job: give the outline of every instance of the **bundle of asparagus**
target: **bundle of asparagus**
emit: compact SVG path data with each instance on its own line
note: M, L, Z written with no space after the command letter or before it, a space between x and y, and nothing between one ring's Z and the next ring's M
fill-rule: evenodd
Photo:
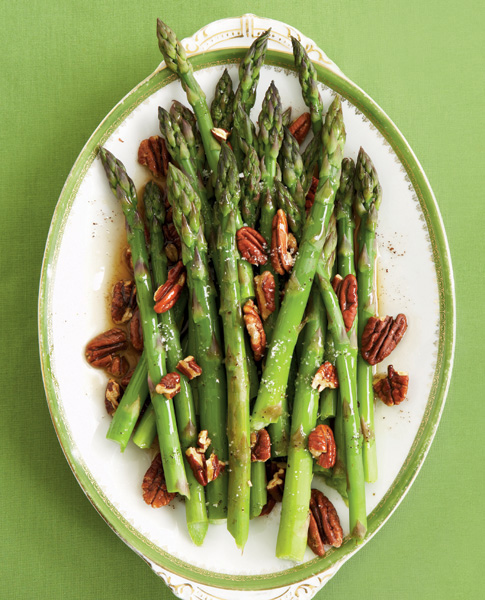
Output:
M274 81L265 93L256 127L250 117L271 31L256 39L241 62L236 92L227 69L218 82L211 107L174 32L159 20L156 33L167 67L177 74L193 111L175 101L169 111L159 107L160 136L143 141L138 159L149 167L155 178L145 186L141 212L135 187L121 162L103 147L99 152L109 183L124 212L134 281L121 281L115 287L111 315L118 326L92 340L85 349L88 362L111 373L105 397L112 419L107 436L125 449L131 436L139 448L156 448L157 454L142 483L145 501L155 507L167 505L176 493L185 497L188 531L195 544L202 544L210 523L224 522L241 550L248 539L250 518L268 514L277 500L282 500L276 556L301 561L308 543L317 555L325 554L325 545L341 546L344 537L335 508L323 493L311 488L314 476L339 491L349 507L350 535L347 543L362 541L366 533L365 481L376 481L377 467L374 427L374 390L388 404L404 400L408 377L392 368L373 385L372 366L387 357L406 331L405 316L376 318L375 273L377 214L382 195L376 170L362 148L356 163L343 157L346 135L340 98L336 95L325 116L314 68L300 42L293 40L295 63L308 112L290 123ZM127 375L128 359L121 354L129 344L124 327L129 326L131 343L141 354L135 368ZM313 136L303 153L300 148L311 128Z

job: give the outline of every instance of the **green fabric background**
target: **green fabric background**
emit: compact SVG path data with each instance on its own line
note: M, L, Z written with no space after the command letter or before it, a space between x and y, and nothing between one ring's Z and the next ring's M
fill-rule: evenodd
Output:
M251 12L289 22L315 40L349 77L369 93L393 119L409 141L427 173L439 203L447 231L455 271L458 323L455 368L445 412L434 443L414 486L384 529L338 573L317 598L406 599L437 598L483 598L485 549L483 541L484 469L483 420L480 403L483 397L482 313L483 305L483 186L479 186L483 165L484 103L484 9L481 0L443 1L437 0L314 2L308 0L274 1L139 2L120 0L74 2L4 1L0 4L3 24L0 39L1 107L0 148L2 227L0 332L2 415L0 422L0 597L7 599L94 599L173 598L153 573L101 520L74 479L57 441L45 401L38 356L37 327L37 290L45 239L60 190L79 151L105 114L161 61L155 37L155 18L160 15L183 38L214 19Z

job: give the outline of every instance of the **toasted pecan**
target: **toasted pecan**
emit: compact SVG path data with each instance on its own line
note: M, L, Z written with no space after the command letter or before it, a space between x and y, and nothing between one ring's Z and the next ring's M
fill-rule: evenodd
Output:
M318 389L319 392L321 392L326 388L336 389L339 385L337 371L334 365L332 365L329 361L325 361L319 368L313 378L312 383L312 389Z
M271 440L269 435L266 429L260 429L259 431L251 433L251 437L250 441L251 447L251 462L265 462L271 458Z
M253 228L246 226L239 229L236 234L236 243L241 256L251 264L256 265L264 265L267 261L267 243L263 236Z
M271 263L276 273L283 275L291 271L294 263L294 255L296 252L296 239L293 235L288 233L288 224L285 212L279 208L273 219L272 226L271 253L270 251Z
M181 294L186 281L186 271L182 261L179 261L168 273L166 282L157 289L154 295L155 306L154 307L155 312L159 313L163 313L169 310L174 306Z
M337 296L342 314L347 333L351 329L357 314L358 302L357 290L358 290L357 280L354 274L348 274L344 279L340 275L336 275L332 282L333 288Z
M150 138L143 140L140 144L138 151L138 162L142 165L146 165L155 177L165 177L168 172L169 156L166 147L164 139L159 136L151 136Z
M407 328L407 321L404 314L398 314L394 320L390 315L382 318L374 317L370 317L366 325L362 334L361 347L361 353L363 357L369 364L374 365L380 362L390 355L402 338Z
M310 522L308 532L308 544L315 554L321 557L325 555L325 544L331 545L337 548L341 546L343 539L343 532L338 515L333 505L330 501L323 493L313 488L311 492L310 509Z
M110 374L116 377L121 377L128 371L129 365L128 361L117 353L126 349L128 345L128 341L125 332L118 328L113 328L100 334L94 338L87 344L85 353L87 361L94 367L106 369L105 370Z
M176 494L168 492L165 480L162 464L161 456L159 453L152 462L144 477L142 484L143 496L145 502L154 508L158 508L167 505L175 498Z
M128 322L131 318L136 305L136 287L133 281L129 280L121 280L116 283L113 289L111 305L111 315L112 321L116 324L120 324Z
M276 309L275 300L275 280L273 274L269 271L264 271L263 273L254 277L256 298L259 311L264 322Z
M164 396L169 399L172 399L176 394L180 392L181 387L180 380L180 374L173 372L171 372L162 377L160 381L156 386L156 393Z
M247 331L250 337L250 344L254 354L255 361L259 361L263 358L266 348L266 336L262 322L256 306L252 300L248 300L243 307L243 316Z
M307 112L302 114L294 120L292 122L289 127L289 130L299 144L301 145L306 138L310 130L311 126L311 116L309 112Z
M406 399L409 381L409 377L407 373L394 370L393 365L389 365L387 374L375 375L373 382L373 388L375 393L380 399L384 403L389 406L398 405Z
M311 431L308 437L308 450L317 461L320 466L327 469L331 468L335 465L336 459L336 453L337 449L332 430L328 425L323 424L319 424Z
M194 379L202 374L202 368L198 365L193 356L188 356L185 358L180 360L176 366L176 369L190 380Z

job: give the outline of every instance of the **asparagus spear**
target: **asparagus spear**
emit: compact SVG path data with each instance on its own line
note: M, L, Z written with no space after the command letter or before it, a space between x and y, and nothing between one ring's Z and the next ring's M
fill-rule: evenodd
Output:
M342 171L340 185L336 199L336 212L338 239L337 266L337 271L343 278L349 274L356 275L354 256L354 236L355 224L352 213L355 165L353 160L349 158L344 158L342 162Z
M339 189L336 198L336 210L338 245L335 267L332 279L337 271L343 278L350 274L355 275L354 248L354 234L355 224L352 213L352 207L354 186L353 182L355 169L355 165L352 159L346 158L342 161L342 171ZM337 462L333 470L334 476L341 477L345 474L345 445L343 421L343 415L340 402L336 412L335 428L334 433L338 451ZM356 317L349 335L351 340L352 356L351 371L350 375L353 379L357 378L356 368L357 330L358 317ZM334 398L338 398L338 390L326 390L327 394L331 394Z
M257 140L254 125L249 118L241 103L239 101L235 107L233 135L237 134L237 142L240 158L238 165L242 170L244 176L241 182L241 210L244 221L251 227L255 226L259 213L259 208L260 192L259 185L261 177L261 172L258 155L256 149Z
M106 437L120 444L121 452L125 450L144 404L148 396L147 363L145 351L141 357L113 417L109 428Z
M235 539L238 547L242 549L246 543L249 531L250 505L250 493L251 465L249 421L249 380L247 367L244 331L238 276L238 252L235 241L237 226L236 216L240 196L239 183L239 175L235 158L228 145L223 142L218 166L216 190L216 209L219 214L218 247L223 267L220 282L220 313L222 317L225 345L225 361L228 386L227 394L228 416L227 427L229 450L229 467L227 528Z
M313 470L313 459L305 444L309 434L316 425L319 400L319 393L311 387L311 383L316 371L322 363L325 337L324 309L318 289L313 288L306 313L306 323L302 332L303 339L302 356L297 377L291 424L291 436L290 440L281 515L276 548L276 557L302 561L307 544L308 516Z
M310 111L313 132L315 136L319 134L321 130L323 121L323 103L318 88L317 74L314 66L301 43L295 37L291 37L292 41L295 64L297 66L302 93L303 98Z
M279 157L282 174L282 180L287 187L295 202L304 212L305 200L305 194L302 183L304 174L304 166L298 143L286 127L284 129L284 135Z
M191 156L186 140L177 122L171 117L170 113L161 107L159 107L158 112L160 131L166 142L166 147L172 158L180 167L189 179L191 185L196 191L200 199L206 237L210 236L212 217L212 212L208 201L206 189L197 173L195 163Z
M195 163L199 174L203 175L206 170L206 159L201 136L197 126L197 122L195 116L192 111L179 102L174 100L170 109L170 113L175 122L179 124L190 152L191 156ZM190 132L188 128L190 126Z
M187 377L180 375L180 391L174 398L178 428L190 492L190 496L185 502L187 526L191 538L197 546L202 544L208 529L208 524L204 488L196 479L189 465L185 452L188 448L197 446L197 425L191 388ZM164 242L162 229L165 219L165 209L161 189L153 182L149 182L145 188L144 200L145 210L150 236L149 250L151 261L154 282L156 287L164 284L167 278L167 260L163 248ZM167 367L170 372L176 371L177 363L184 358L181 347L179 330L175 319L173 309L159 315L161 330L165 343L167 358Z
M289 226L298 241L299 241L304 223L306 218L304 199L303 197L303 205L298 205L286 187L280 181L276 180L275 183L276 194L278 205L286 214Z
M158 327L157 315L153 309L153 291L148 264L148 256L143 222L137 207L138 200L134 183L128 176L123 164L114 157L108 150L101 148L100 155L111 189L120 201L126 220L128 242L132 253L138 304L140 312L148 369L148 384L152 403L155 409L159 442L167 488L169 492L178 492L186 497L190 494L178 435L175 415L172 401L156 393L154 388L166 372L164 346Z
M292 107L290 106L283 112L282 117L282 122L284 127L289 127L290 123L291 123Z
M250 502L250 516L253 518L260 516L262 509L267 503L267 490L266 463L264 462L255 461L251 463L251 479Z
M226 461L228 457L226 426L226 379L221 346L221 337L214 293L208 269L207 245L203 232L202 218L200 212L200 199L192 188L188 179L180 170L170 164L167 180L168 197L173 209L173 221L181 239L182 247L182 258L187 270L187 279L190 292L189 328L193 327L196 349L195 356L202 369L202 373L198 380L199 411L201 428L207 430L212 441L211 451L216 453L220 460ZM207 486L208 510L210 521L225 519L227 512L227 472L223 474Z
M132 438L134 443L140 448L147 449L151 447L155 439L157 433L155 412L152 404L150 403L137 426Z
M376 305L374 283L376 251L376 241L377 215L382 197L382 191L374 165L361 147L358 157L355 173L354 183L355 189L355 210L361 221L358 240L359 244L359 257L357 265L358 295L359 300L358 313L358 339L361 340L363 331L370 317L376 315ZM372 382L372 368L359 354L357 364L358 398L364 438L363 452L365 477L367 482L374 482L377 478L377 459L375 441L374 416L374 398Z
M184 48L177 39L173 31L158 18L157 23L157 34L159 46L168 68L180 78L182 86L193 109L197 119L209 167L212 171L216 172L220 149L220 145L212 134L213 124L205 94L194 76L193 68L187 58Z
M234 111L234 99L235 95L233 91L232 80L226 68L216 86L214 97L211 106L211 114L214 126L220 128L230 131L232 127Z
M322 150L322 140L320 135L315 135L309 143L302 154L303 166L304 168L302 178L302 185L305 195L307 194L311 186L313 174Z
M140 420L133 435L132 439L135 445L143 449L151 448L156 436L156 422L155 413L153 407L150 403ZM175 321L180 329L183 323L188 301L188 292L186 288L183 288L182 292L176 304L172 309ZM145 373L144 378L147 379L147 368L145 363L144 369ZM193 382L191 387L194 387Z
M276 197L274 187L274 181L277 170L277 160L283 137L282 114L280 95L272 81L264 97L258 122L259 124L258 149L261 160L261 179L263 186L263 192L260 199L261 207L260 233L265 238L269 248L271 244L272 223L276 210ZM279 298L277 293L275 300L276 308L265 322L266 339L271 340L272 333L279 309ZM278 289L279 279L271 265L265 265L264 270L268 269L274 274L276 289Z
M351 378L352 364L355 360L356 349L346 331L338 300L331 284L332 256L332 247L334 254L337 244L336 221L333 217L325 245L324 258L320 263L317 270L317 280L327 312L328 322L328 329L333 338L336 352L336 365L338 374L340 402L343 416L343 426L345 438L346 453L347 485L349 504L349 520L351 534L358 543L362 541L365 536L367 525L364 475L362 457L362 433L360 425L355 378Z
M261 68L264 62L268 41L270 34L271 28L264 32L253 42L239 66L239 78L240 82L235 94L234 104L235 110L238 102L242 102L241 103L248 115L254 105L256 97L256 89L259 78Z
M255 149L247 144L244 140L240 140L239 144L244 156L243 165L243 177L241 181L241 210L243 221L249 226L253 228L255 227L259 214L260 194L259 184L261 177L261 173L258 155Z
M319 183L314 202L304 228L298 254L288 283L284 299L279 312L269 349L258 395L253 409L251 427L256 430L277 421L282 411L282 404L284 400L292 354L295 347L301 323L324 242L330 216L333 210L335 194L338 187L345 135L341 105L337 96L328 111L322 133L322 137L326 151L322 165Z
M283 139L282 110L280 95L273 81L269 87L265 95L258 120L259 128L259 134L258 138L259 146L259 154L264 166L262 169L262 181L266 189L272 192L273 185L276 174L277 166L277 161ZM271 223L274 212L271 214L267 214L263 205L262 216L262 228L266 230L267 228L271 229ZM267 237L263 231L262 236Z

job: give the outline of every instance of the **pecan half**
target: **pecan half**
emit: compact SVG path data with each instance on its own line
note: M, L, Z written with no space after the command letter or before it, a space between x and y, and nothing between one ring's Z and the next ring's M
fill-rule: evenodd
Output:
M222 474L225 468L225 463L219 460L216 454L212 453L209 459L205 459L204 455L199 452L196 448L191 447L186 450L187 459L196 479L202 486L206 486L209 482L213 481Z
M132 318L130 322L130 340L133 347L136 351L141 352L143 351L143 335L141 323L140 313L138 307L134 311Z
M407 373L403 372L395 371L392 365L389 365L387 374L379 374L374 377L373 384L373 388L376 395L388 406L398 405L405 400L408 391L409 377Z
M265 271L261 274L254 277L256 297L257 302L260 313L264 322L275 310L275 282L273 274L269 271Z
M267 243L263 236L253 228L245 226L237 231L236 236L237 247L243 258L253 265L264 265L267 261Z
M177 493L168 493L162 465L161 455L159 453L154 459L144 476L142 484L143 496L145 502L155 508L157 508L168 505L175 497Z
M251 462L265 462L271 458L271 442L270 437L266 429L262 429L256 432L252 432L250 437L251 449Z
M336 459L336 444L332 430L328 425L320 424L311 431L308 437L308 450L317 461L318 464L323 468L331 468L335 465Z
M211 453L210 457L206 461L206 467L207 479L208 483L216 479L224 472L225 468L225 463L222 461L220 461L215 453Z
M262 321L257 308L252 300L248 300L243 307L243 316L246 328L250 337L250 344L254 354L255 361L259 361L263 358L266 347L266 335L263 326Z
M171 399L178 393L179 393L181 388L180 381L180 374L173 372L166 374L156 386L156 393L161 395L163 394L166 398Z
M87 361L94 367L103 368L109 373L116 377L122 377L128 370L129 366L128 362L125 358L118 355L117 353L126 349L128 345L127 337L124 331L118 328L113 328L100 334L94 338L87 344L85 354Z
M370 365L374 365L380 362L390 355L402 338L407 328L407 321L404 314L398 314L394 320L390 315L382 318L374 317L370 317L366 325L362 334L361 347L361 353L363 357Z
M230 132L223 128L219 128L215 127L211 129L211 132L213 136L219 143L226 142L229 136L230 136Z
M338 388L339 385L336 367L327 361L320 366L315 375L312 381L312 388L322 392L325 388L329 388L333 389Z
M159 136L151 136L150 138L143 140L140 144L138 151L138 162L142 165L146 165L155 177L165 177L168 172L169 156L166 147L164 139Z
M155 312L160 313L164 313L173 307L180 296L186 281L186 271L182 261L180 261L168 272L167 281L157 289L154 295L155 306L154 307Z
M194 356L187 356L187 357L179 361L175 368L184 375L190 380L194 379L202 374L202 369L196 362Z
M356 276L352 274L348 274L343 280L340 275L336 275L332 282L333 288L337 296L342 314L347 333L351 329L357 313L358 303L358 297L357 292L358 288Z
M302 144L309 132L311 127L311 116L309 112L302 114L291 123L289 129L290 133L295 137L296 141L300 144Z
M312 182L309 190L306 196L305 207L307 213L308 213L314 203L315 195L318 186L319 180L319 179L313 176L312 178Z
M133 281L127 280L121 280L116 283L113 289L111 305L111 318L115 324L121 324L130 320L133 314L133 311L136 305L136 287Z
M343 539L343 531L335 508L328 498L324 494L318 490L312 488L310 503L310 520L308 532L308 544L312 551L319 556L325 556L324 544L328 544L337 548L341 546Z
M107 413L111 416L115 413L123 394L122 386L113 379L109 379L106 387L105 394L105 405Z
M295 251L296 240L292 234L288 234L288 225L286 215L282 209L279 209L273 219L272 226L271 253L270 251L271 263L274 269L278 274L283 275L292 269L294 261L293 255Z

